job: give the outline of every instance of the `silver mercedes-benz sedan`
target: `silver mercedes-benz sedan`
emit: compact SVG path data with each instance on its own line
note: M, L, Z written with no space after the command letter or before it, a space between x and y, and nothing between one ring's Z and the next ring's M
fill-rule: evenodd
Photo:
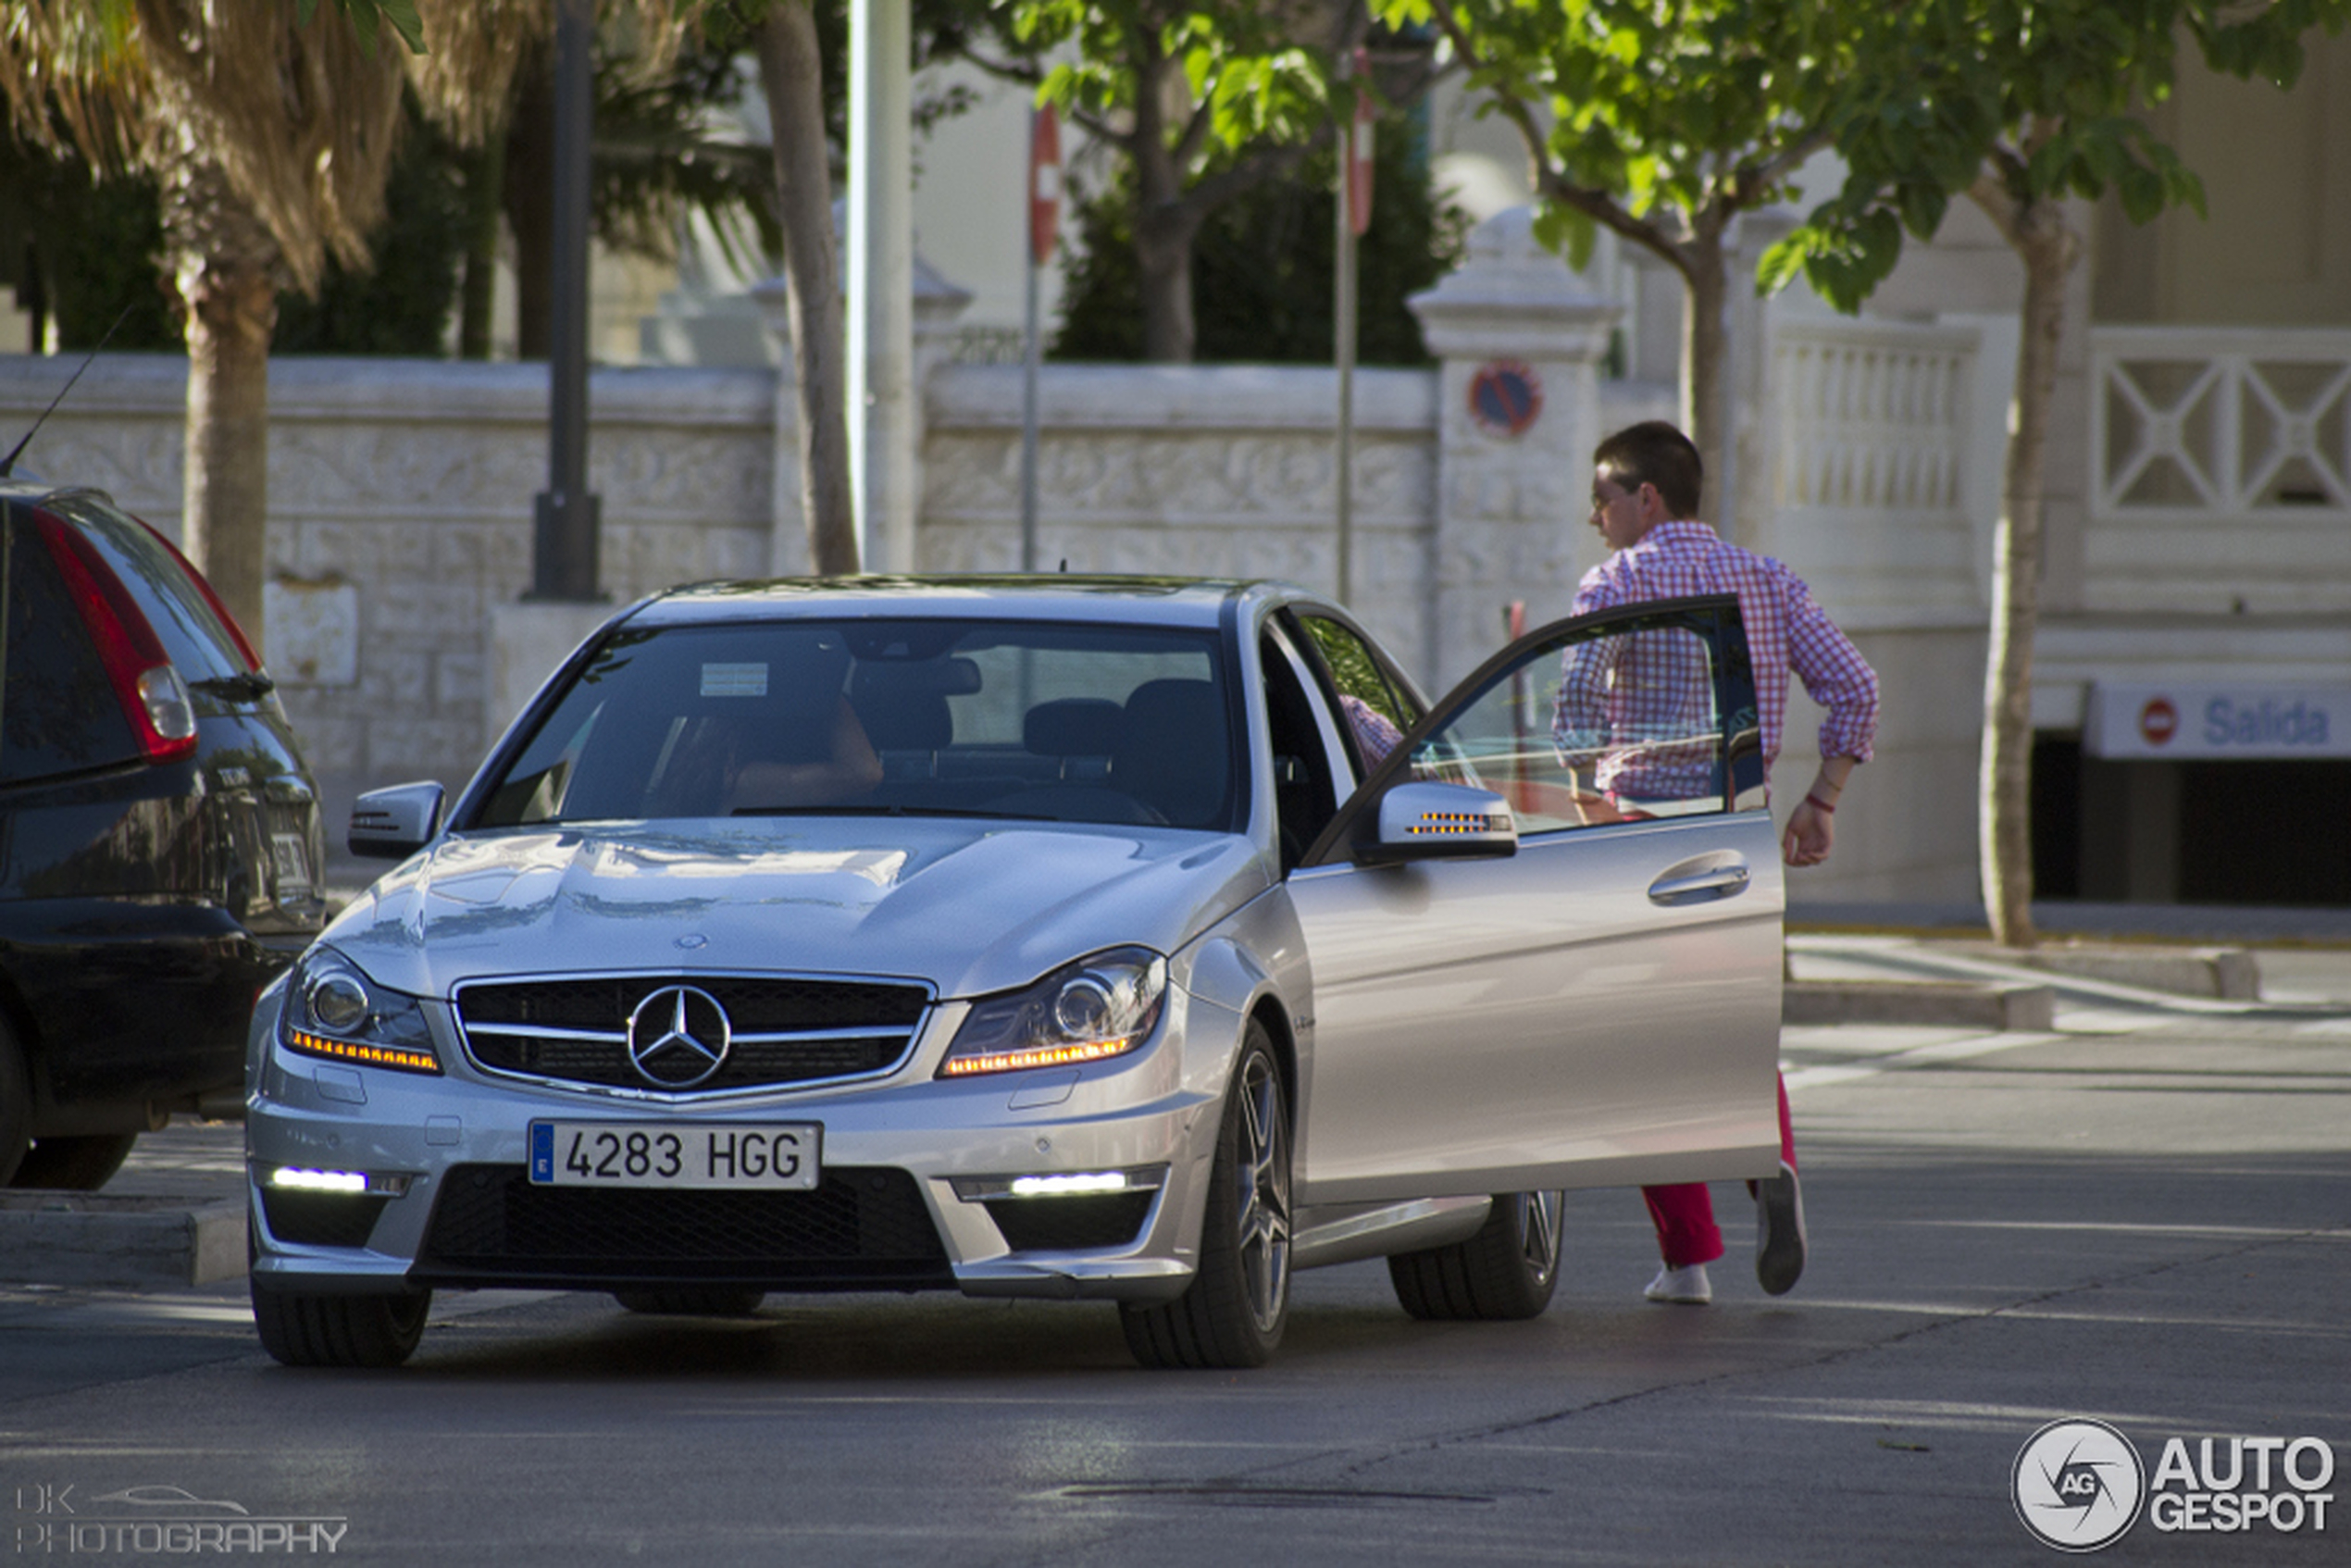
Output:
M554 675L451 805L438 783L374 791L354 811L351 848L400 860L258 1002L250 1039L248 1133L255 1316L266 1349L291 1364L393 1364L417 1348L432 1290L490 1287L604 1290L636 1313L751 1313L769 1291L939 1290L1115 1301L1135 1355L1149 1365L1231 1367L1263 1363L1283 1335L1292 1270L1385 1255L1404 1311L1424 1318L1517 1318L1544 1310L1558 1271L1560 1188L1774 1174L1782 887L1756 743L1753 686L1734 599L1683 600L1555 624L1519 641L1434 706L1338 606L1287 584L1060 578L708 584L657 595L615 616Z

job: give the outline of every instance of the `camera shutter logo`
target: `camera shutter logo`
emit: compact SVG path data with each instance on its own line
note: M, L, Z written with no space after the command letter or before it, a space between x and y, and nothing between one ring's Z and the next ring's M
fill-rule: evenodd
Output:
M708 992L691 986L673 985L654 990L642 999L628 1018L627 1047L632 1065L644 1080L665 1090L690 1089L709 1079L724 1064L731 1043L731 1025L723 1008Z
M2125 1435L2105 1423L2084 1418L2052 1422L2036 1431L2021 1449L2012 1470L2011 1491L2015 1511L2028 1530L2046 1544L2062 1551L2089 1553L2121 1539L2137 1519L2146 1493L2146 1474L2139 1454Z

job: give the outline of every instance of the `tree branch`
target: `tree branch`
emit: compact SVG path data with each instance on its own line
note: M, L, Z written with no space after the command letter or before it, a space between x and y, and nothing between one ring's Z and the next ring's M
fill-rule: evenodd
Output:
M1545 139L1530 107L1513 92L1498 84L1490 89L1496 108L1517 128L1528 153L1530 172L1537 191L1548 199L1572 208L1661 257L1688 279L1691 268L1670 234L1656 223L1633 216L1606 193L1575 184L1551 165ZM1484 64L1455 15L1449 0L1430 0L1433 14L1452 44L1457 58L1469 69Z

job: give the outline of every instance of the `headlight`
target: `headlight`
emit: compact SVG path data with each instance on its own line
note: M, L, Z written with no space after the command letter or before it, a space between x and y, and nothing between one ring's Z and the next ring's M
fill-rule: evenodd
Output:
M442 1072L423 1012L417 998L379 986L343 956L323 947L304 957L291 976L280 1025L279 1042L292 1052L331 1060L429 1074Z
M1149 1039L1162 1013L1166 983L1166 963L1163 955L1143 947L1107 950L1063 967L1024 989L980 1000L964 1020L938 1076L961 1076L1101 1060L1132 1051Z

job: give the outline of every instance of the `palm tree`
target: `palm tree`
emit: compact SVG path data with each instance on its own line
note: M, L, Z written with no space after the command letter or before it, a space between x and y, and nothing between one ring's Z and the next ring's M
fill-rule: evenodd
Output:
M267 572L267 358L280 289L315 290L330 255L354 267L365 263L365 236L381 216L383 191L399 126L402 78L397 51L375 46L380 19L415 19L404 0L350 0L317 9L300 0L243 0L224 6L197 0L14 0L0 22L0 84L16 133L56 149L68 141L103 171L151 171L162 190L166 253L182 306L190 361L181 526L188 548L257 647L263 642L262 587Z

